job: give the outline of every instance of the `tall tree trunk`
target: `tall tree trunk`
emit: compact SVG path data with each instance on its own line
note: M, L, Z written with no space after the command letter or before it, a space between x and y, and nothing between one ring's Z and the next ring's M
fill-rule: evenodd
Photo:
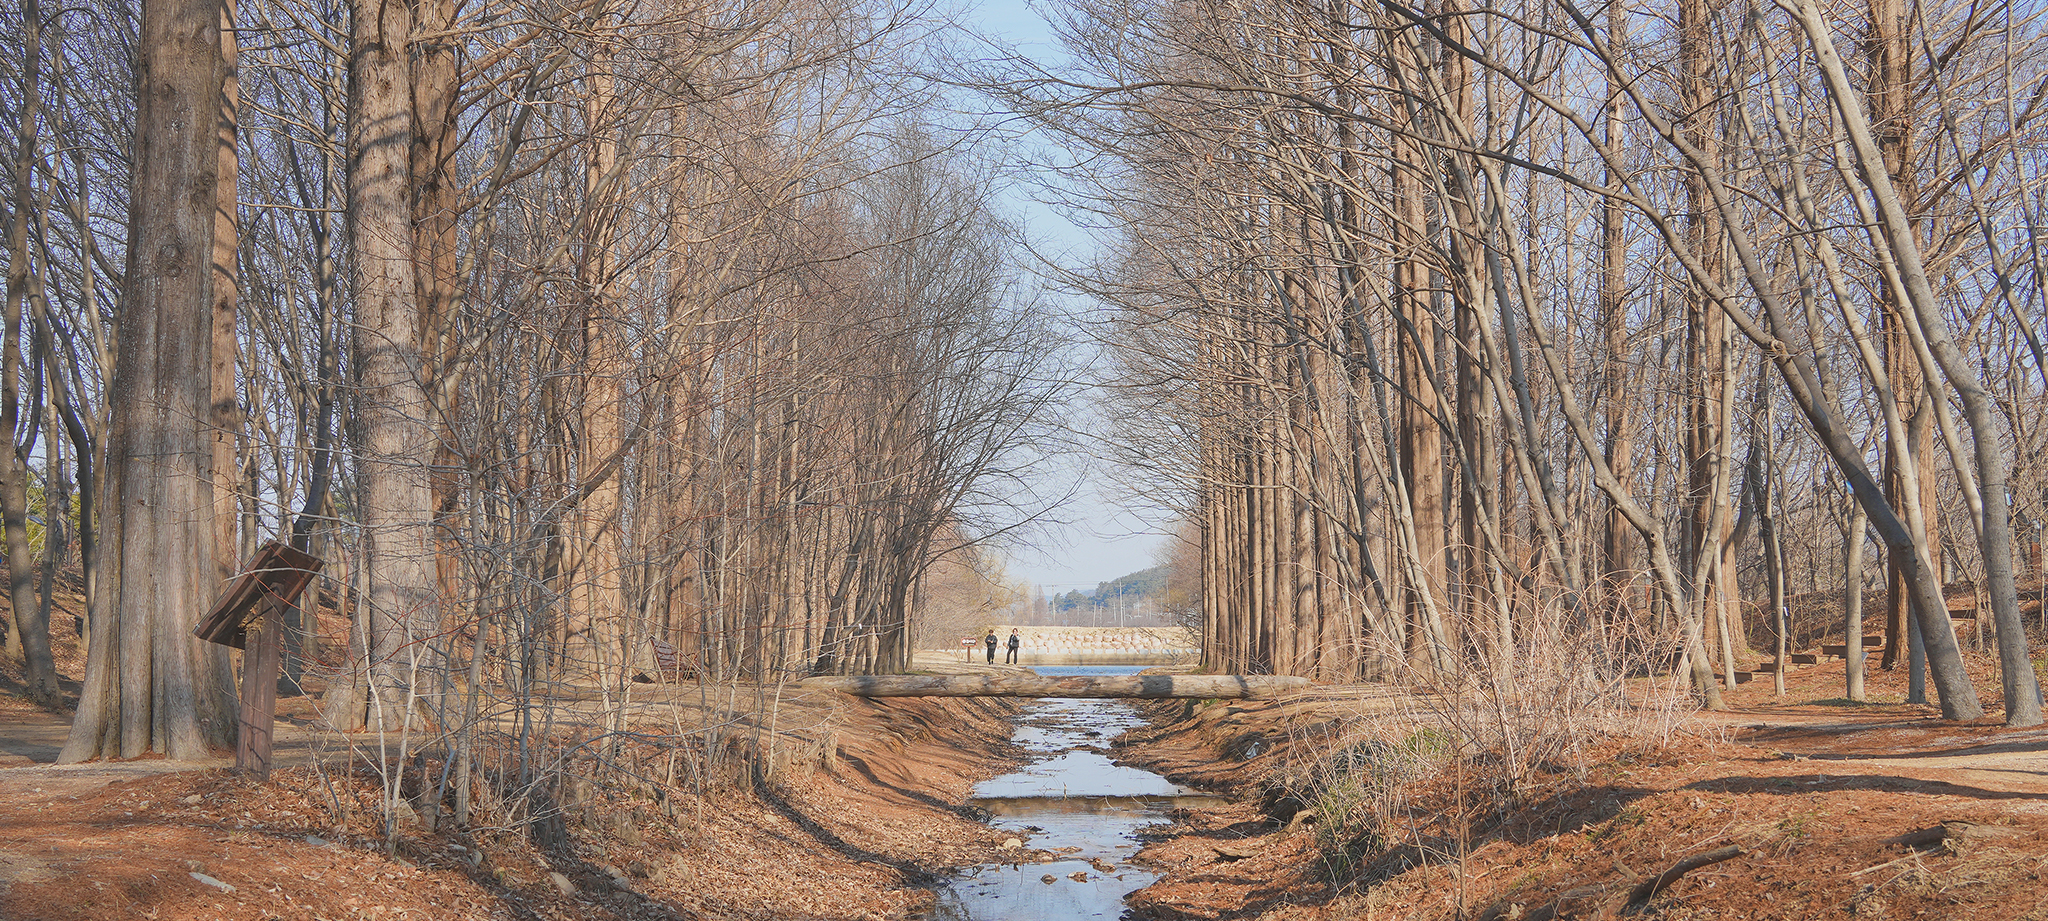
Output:
M1938 571L1942 553L1937 539L1938 507L1935 490L1931 407L1927 407L1920 368L1906 331L1902 295L1881 278L1877 297L1883 331L1883 358L1889 386L1901 418L1910 420L1906 451L1911 453L1910 461L1897 455L1899 448L1888 440L1883 460L1886 501L1901 511L1916 502L1926 523L1923 542ZM1865 45L1867 84L1864 94L1887 173L1908 209L1917 209L1917 146L1912 113L1913 52L1905 0L1869 0ZM1903 629L1915 587L1906 583L1908 567L1894 554L1887 554L1886 635L1882 666L1892 668L1907 639Z
M396 729L410 724L414 680L433 665L423 640L439 629L431 519L433 508L427 461L433 457L434 441L425 385L412 227L412 183L408 158L412 137L410 38L415 6L407 2L365 2L353 6L349 96L351 117L348 185L352 193L346 216L357 317L354 348L358 384L355 429L359 452L360 514L365 548L371 728Z
M1688 489L1691 498L1686 559L1692 571L1707 578L1693 589L1706 626L1720 629L1723 648L1743 646L1733 569L1724 555L1730 525L1728 418L1732 380L1729 359L1727 318L1721 305L1697 281L1686 285L1688 381L1687 427ZM1682 130L1703 161L1718 162L1720 130L1713 73L1717 50L1714 25L1716 7L1708 0L1679 0L1680 108L1685 114ZM1688 243L1700 260L1703 272L1718 283L1724 261L1722 217L1711 199L1705 176L1697 168L1684 171Z
M192 549L212 546L211 452L206 428L211 402L210 369L214 226L218 203L218 112L223 80L219 2L151 0L144 2L137 61L137 111L129 221L130 233L113 385L110 394L108 539L102 553L103 577L80 704L60 761L68 763L99 757L135 757L152 750L176 760L199 759L230 738L234 726L225 655L211 652L190 631L207 606L215 571L208 555Z
M217 586L225 586L242 561L237 539L240 484L238 448L243 422L237 382L238 339L237 332L239 214L237 201L239 176L238 143L239 94L238 63L234 0L221 0L221 52L224 72L217 130L218 179L212 262L212 349L209 372L214 514L214 538L212 554Z
M1400 406L1397 418L1400 472L1406 493L1405 510L1414 541L1404 606L1408 623L1406 654L1411 667L1433 673L1443 632L1437 618L1447 585L1446 515L1442 432L1435 413L1441 402L1437 387L1437 340L1440 332L1430 303L1431 273L1425 258L1429 228L1423 207L1427 186L1423 173L1430 168L1430 158L1417 141L1405 134L1396 137L1390 163L1394 204L1392 293L1397 329ZM1420 82L1419 67L1407 36L1399 29L1390 39L1394 47L1390 58L1397 83ZM1392 102L1412 126L1412 103L1397 96ZM1404 511L1398 504L1389 508L1397 517Z
M616 96L608 56L597 54L584 106L590 138L584 173L585 213L575 264L578 293L584 300L584 312L578 333L583 359L578 470L583 498L575 512L573 529L580 563L578 575L568 594L574 635L602 671L621 660L625 648L618 628L625 601L621 579L622 479L616 472L619 453L625 448L622 424L628 329L611 284L611 252L618 215L614 173L618 159L618 144L608 131Z
M412 190L414 281L418 302L422 385L434 407L446 408L456 401L457 328L459 302L458 217L462 191L456 184L454 161L460 140L455 106L461 89L461 33L456 30L455 0L418 0L414 5L413 39L409 39L411 133L408 160ZM430 419L437 434L428 485L432 494L435 590L444 603L453 603L460 574L460 459L455 450L458 440L451 420L438 409Z
M1605 349L1600 396L1606 431L1605 462L1624 486L1633 482L1633 440L1629 370L1624 357L1629 355L1626 292L1626 243L1623 236L1623 205L1611 197L1602 197L1600 207L1602 261L1599 294L1600 321ZM1611 624L1627 616L1637 565L1634 535L1625 515L1611 504L1602 519L1599 559L1603 612ZM1603 113L1601 142L1606 150L1607 169L1602 183L1613 187L1620 180L1613 165L1623 162L1622 89L1610 74ZM1625 22L1623 4L1609 5L1607 24L1609 41L1616 47L1623 45Z
M1845 647L1845 697L1852 701L1863 701L1865 697L1865 652L1863 646L1863 576L1865 529L1867 525L1867 515L1860 505L1853 504L1845 535L1844 591Z
M27 228L39 208L32 180L37 160L37 125L40 118L41 47L40 4L35 0L22 0L24 57L20 71L22 92L16 117L17 148L11 170L14 178L12 215L7 230L8 269L4 309L4 359L0 359L0 438L6 438L0 459L0 529L4 534L13 629L7 638L7 653L21 660L28 699L40 704L55 704L59 694L46 608L37 603L34 590L34 561L28 533L28 446L33 445L35 432L22 432L22 344L32 268ZM61 530L46 527L45 540L52 540Z

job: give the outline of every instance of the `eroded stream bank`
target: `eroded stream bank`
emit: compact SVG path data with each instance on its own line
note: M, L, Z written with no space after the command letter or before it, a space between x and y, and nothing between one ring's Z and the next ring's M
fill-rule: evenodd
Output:
M968 804L986 811L994 828L1012 833L1023 849L1051 857L1037 862L988 863L964 869L942 889L928 921L1019 921L1060 918L1117 918L1123 914L1125 897L1157 880L1156 874L1131 862L1141 846L1139 831L1164 822L1176 807L1221 804L1222 799L1190 790L1151 772L1114 763L1107 753L1115 737L1145 723L1135 706L1124 700L1051 699L1032 702L1021 712L1012 741L1027 753L1028 761L1016 771L976 784ZM1046 676L1134 674L1144 666L1099 666L1091 667L1042 667L1035 670Z

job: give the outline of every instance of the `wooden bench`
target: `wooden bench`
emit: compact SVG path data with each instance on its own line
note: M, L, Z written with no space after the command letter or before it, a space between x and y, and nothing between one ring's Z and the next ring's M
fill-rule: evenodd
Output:
M1825 644L1821 646L1822 654L1839 658L1848 656L1848 648L1846 643L1839 644ZM1865 654L1882 649L1884 644L1883 636L1865 635L1862 644Z

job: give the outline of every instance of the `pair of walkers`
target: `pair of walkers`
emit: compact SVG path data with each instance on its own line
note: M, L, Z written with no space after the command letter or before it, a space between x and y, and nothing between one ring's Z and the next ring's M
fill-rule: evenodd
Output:
M1014 627L1006 643L1007 652L1005 658L1005 664L1017 664L1019 660L1019 653L1021 646L1021 637L1018 629ZM992 665L995 661L996 651L1000 640L992 628L983 640L987 651L987 661Z

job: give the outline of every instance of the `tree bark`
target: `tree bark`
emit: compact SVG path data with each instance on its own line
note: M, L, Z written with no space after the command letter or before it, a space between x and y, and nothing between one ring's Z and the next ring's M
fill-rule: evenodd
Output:
M1932 413L1926 402L1919 365L1910 348L1901 293L1880 277L1876 301L1881 319L1884 366L1899 416L1910 421L1906 447L1911 460L1899 457L1900 447L1887 440L1883 464L1887 502L1903 510L1910 501L1918 504L1925 523L1923 541L1938 570L1942 552L1936 537L1938 507L1933 474ZM1917 147L1912 114L1913 51L1904 0L1869 0L1864 52L1867 57L1865 99L1883 156L1884 167L1907 208L1917 210ZM1882 667L1892 668L1906 640L1903 628L1914 587L1906 584L1906 568L1894 554L1887 554L1886 636Z
M41 114L41 12L38 0L22 0L24 58L20 70L22 92L16 117L17 149L14 156L11 218L7 230L8 268L4 309L4 358L0 358L0 437L6 440L0 460L0 531L4 531L9 592L14 630L7 638L7 653L21 658L26 697L39 704L56 703L59 693L46 608L38 604L34 591L34 561L27 528L29 510L27 446L33 444L35 432L21 432L23 319L29 297L31 261L27 227L38 210L32 179L38 157L37 127ZM45 528L45 541L55 539L62 529Z
M2013 570L2008 460L2001 445L1988 394L1950 335L1929 282L1909 214L1888 174L1878 167L1883 160L1850 87L1845 71L1813 0L1802 0L1798 13L1857 155L1857 162L1879 216L1883 243L1896 261L1901 282L1915 322L1929 352L1962 403L1975 445L1975 459L1984 509L1980 536L1989 602L2000 633L1999 653L2007 726L2036 726L2043 722L2041 694L2018 609L2016 581ZM1931 653L1948 651L1954 637L1924 636Z
M212 257L211 351L209 371L214 540L212 555L217 586L225 587L242 561L237 539L239 512L238 442L243 423L237 377L239 342L237 332L239 216L238 212L239 164L238 153L239 117L238 46L234 30L236 10L233 0L221 0L221 51L223 74L217 122L217 196Z
M1633 437L1628 375L1625 357L1629 355L1626 292L1626 244L1623 237L1623 204L1611 197L1600 198L1601 243L1600 318L1605 348L1600 397L1606 430L1605 463L1624 486L1633 481ZM1633 534L1625 515L1611 504L1602 518L1600 554L1602 609L1610 624L1627 617L1637 566ZM1609 164L1620 163L1624 131L1621 91L1610 74L1603 113L1601 141L1606 150ZM1624 37L1625 18L1622 4L1610 4L1606 21L1610 42L1619 45ZM1611 186L1619 182L1613 165L1607 166L1604 183Z
M151 0L144 3L137 62L137 109L128 253L111 406L108 452L109 532L81 702L60 762L158 752L177 761L200 758L230 737L234 727L224 656L209 653L190 630L206 609L215 572L209 554L193 550L212 547L211 453L206 431L211 403L210 370L214 227L218 204L218 112L223 80L219 2Z
M1723 555L1730 525L1728 418L1732 377L1729 362L1727 317L1718 300L1708 295L1697 279L1686 286L1688 389L1686 448L1691 509L1685 557L1692 572L1706 578L1694 587L1694 603L1701 606L1703 623L1720 634L1723 649L1744 645L1733 569ZM1707 0L1680 0L1678 10L1681 130L1704 162L1717 163L1720 155L1717 90L1712 80L1716 55L1714 20L1716 7ZM1714 206L1705 175L1697 168L1683 171L1687 215L1687 241L1700 260L1701 270L1718 284L1723 268L1723 217Z
M1849 523L1845 531L1844 595L1845 645L1845 697L1853 701L1863 701L1865 697L1865 652L1863 646L1862 577L1867 516L1860 505L1852 504Z
M433 665L423 640L437 630L439 620L434 578L435 548L430 529L433 508L427 461L435 455L425 384L413 238L412 180L408 158L412 137L410 34L415 12L413 3L361 1L353 5L349 77L350 112L347 229L353 261L351 275L357 309L354 346L358 389L354 430L359 447L360 513L365 551L370 726L391 730L409 725L415 677Z

